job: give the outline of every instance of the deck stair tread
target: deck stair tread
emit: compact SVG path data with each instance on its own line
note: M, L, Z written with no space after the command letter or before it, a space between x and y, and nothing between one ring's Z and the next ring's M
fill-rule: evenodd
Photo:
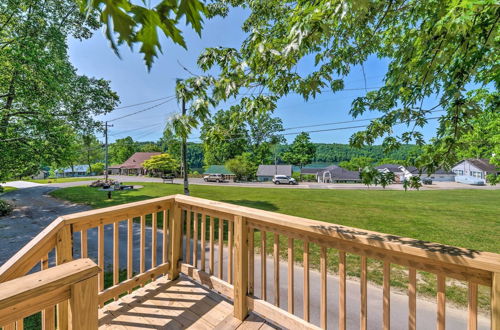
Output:
M177 280L171 281L164 277L160 278L106 305L99 310L99 329L217 329L222 330L237 329L241 330L246 329L279 329L256 314L252 313L243 321L234 318L232 314L233 308L232 303L214 292L185 277L181 277Z

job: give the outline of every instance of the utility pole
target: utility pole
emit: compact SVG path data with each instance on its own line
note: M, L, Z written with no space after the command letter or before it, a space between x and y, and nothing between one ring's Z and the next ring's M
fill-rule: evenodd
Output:
M187 163L187 144L186 137L183 137L182 140L181 156L182 160L183 181L184 185L184 194L188 196L190 195L189 190L188 175L187 168L188 170ZM185 116L186 114L186 109L184 95L182 98L182 115Z
M113 127L113 125L108 124L107 120L105 123L105 131L104 129L105 137L105 181L108 181L108 127Z

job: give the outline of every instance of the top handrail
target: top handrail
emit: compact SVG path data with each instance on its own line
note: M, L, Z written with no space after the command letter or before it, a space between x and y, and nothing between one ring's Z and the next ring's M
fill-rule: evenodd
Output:
M456 265L492 272L500 272L500 254L492 253L429 242L351 227L328 223L320 221L267 211L194 197L177 194L175 198L176 203L182 204L186 207L193 206L204 209L245 217L259 222L318 237L341 240L345 240L368 247L384 249L389 251Z
M148 200L119 205L67 215L58 218L4 264L0 268L0 283L24 275L50 250L55 246L56 235L63 226L70 225L73 231L77 231L90 228L99 225L111 223L119 219L128 219L149 213L164 210L175 204L187 209L203 210L248 218L254 223L298 233L304 236L315 238L319 241L331 241L347 243L366 249L375 249L401 258L410 257L439 265L448 265L468 268L468 274L475 270L482 272L481 277L485 278L485 273L500 273L500 254L485 252L439 244L340 225L241 206L194 197L177 194ZM491 276L488 275L485 280L489 283Z

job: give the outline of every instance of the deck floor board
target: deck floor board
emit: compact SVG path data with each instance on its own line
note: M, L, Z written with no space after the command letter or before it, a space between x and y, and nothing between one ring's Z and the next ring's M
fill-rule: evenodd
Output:
M99 329L189 329L236 329L240 330L253 329L279 329L255 314L250 314L246 320L240 321L232 316L233 307L231 302L186 277L182 277L174 281L170 281L163 277L117 300L106 305L99 310Z

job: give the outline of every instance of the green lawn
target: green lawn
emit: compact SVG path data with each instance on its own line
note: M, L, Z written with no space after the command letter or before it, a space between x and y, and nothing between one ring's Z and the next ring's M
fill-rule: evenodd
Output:
M447 190L425 191L361 190L321 190L231 187L194 185L190 187L192 196L215 200L339 224L391 234L479 250L500 253L500 190ZM56 190L51 193L53 196L98 208L178 193L182 193L182 186L156 183L141 183L144 188L132 191L113 192L113 200L107 200L106 192L87 187L74 187ZM450 302L465 306L467 301L467 289L463 282L453 281L447 285L447 298ZM419 272L418 293L429 296L436 296L436 276L429 273ZM403 289L407 288L407 271L404 267L393 265L391 272L391 285ZM369 280L373 283L382 284L382 263L377 260L369 259ZM360 258L355 255L347 255L347 271L349 276L358 278ZM338 254L334 250L328 249L328 269L334 273L338 270ZM479 306L486 311L489 305L489 288L480 287L479 296ZM319 247L311 245L311 266L319 269ZM302 243L295 241L295 256L298 263L302 262ZM280 244L280 255L286 259L286 238L282 237ZM268 254L272 253L272 235L268 232ZM255 240L260 241L260 233L256 233Z
M18 188L7 186L3 186L3 193L6 193L12 191L19 189Z
M446 190L426 191L360 190L322 190L227 187L193 185L189 188L193 196L215 200L339 224L462 247L500 253L500 202L500 190ZM145 187L134 191L113 192L113 200L107 200L107 193L93 188L85 187L73 187L52 191L53 196L98 208L178 193L182 193L182 185L154 183L140 183Z
M49 179L28 179L24 181L26 181L43 184L52 183L74 182L81 181L88 181L97 180L93 177L69 177L67 178L61 178L53 179L55 178Z

